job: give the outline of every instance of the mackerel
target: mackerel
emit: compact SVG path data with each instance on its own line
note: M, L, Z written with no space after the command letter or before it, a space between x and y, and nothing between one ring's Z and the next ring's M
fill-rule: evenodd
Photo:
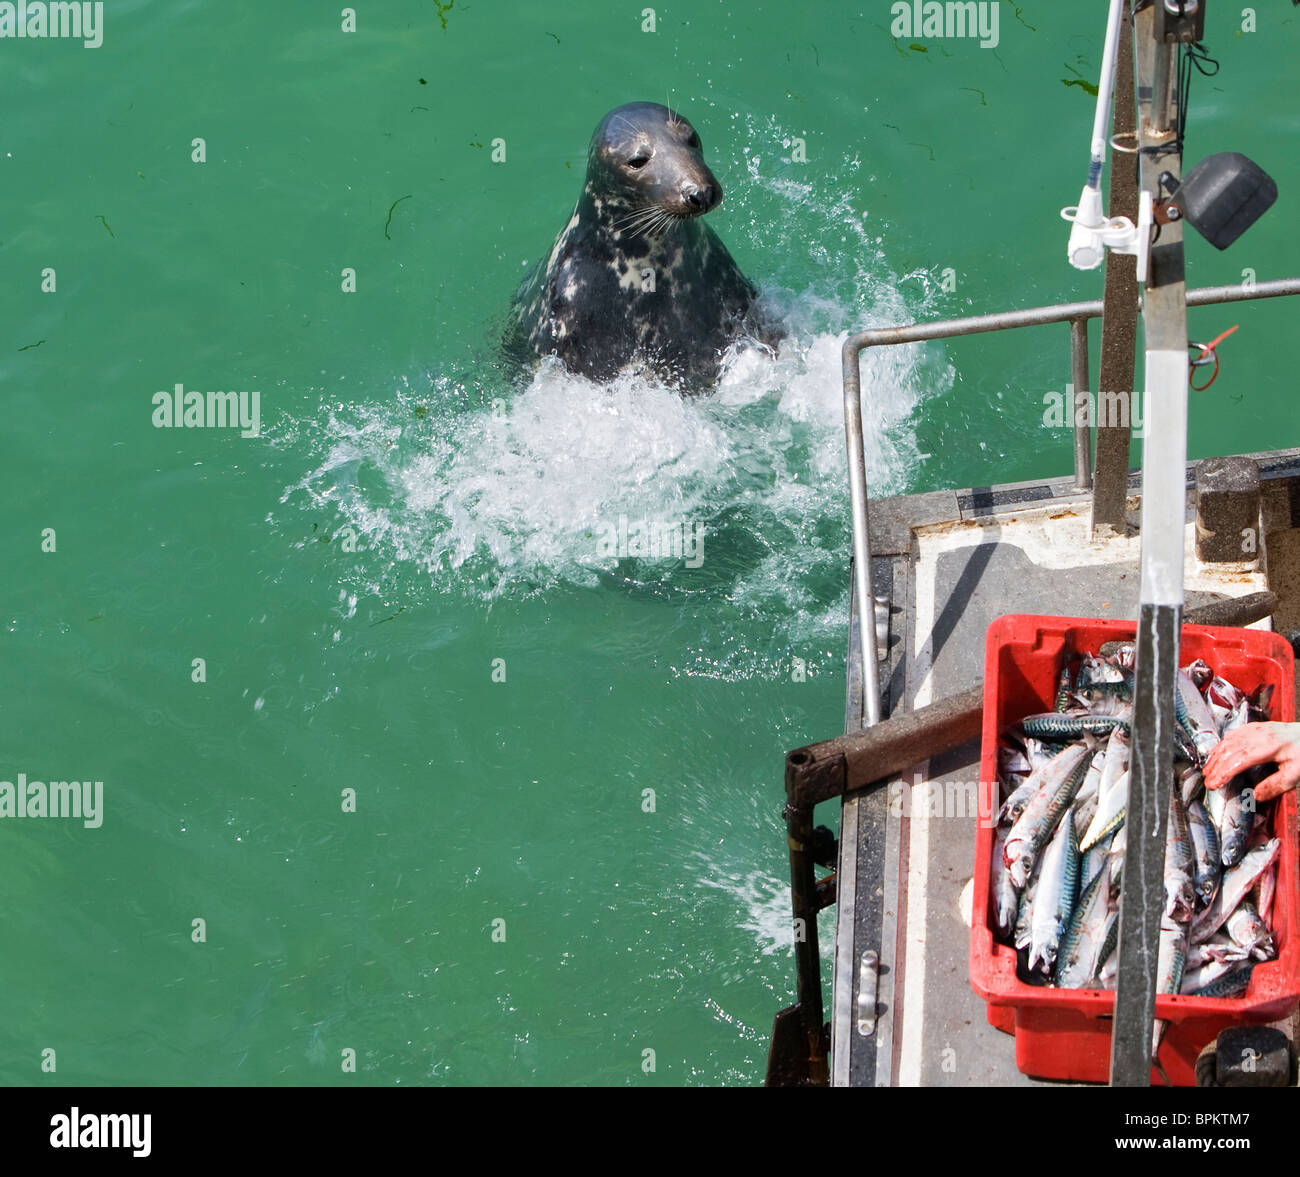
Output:
M999 812L998 819L999 824L1010 826L1016 822L1023 812L1025 808L1041 786L1041 780L1036 780L1032 774L1023 783L1016 787L1004 803Z
M1271 926L1272 922L1272 915L1276 888L1277 868L1275 864L1265 870L1256 883L1255 898L1256 906L1262 918Z
M1218 837L1214 824L1201 801L1193 801L1187 807L1188 826L1194 852L1194 889L1202 904L1207 906L1212 899L1222 876L1222 867Z
M1097 736L1106 736L1118 726L1127 731L1130 725L1131 709L1120 715L1096 715L1084 713L1063 713L1049 712L1026 717L1019 723L1026 735L1057 742L1078 740L1086 734Z
M1164 870L1165 914L1181 924L1190 922L1195 908L1196 900L1193 879L1194 854L1186 815L1177 791L1171 790L1167 826Z
M1239 964L1194 992L1195 996L1220 998L1233 997L1245 991L1248 987L1254 967L1254 962L1245 962Z
M1012 943L1017 950L1027 949L1030 943L1032 922L1040 876L1036 868L1027 885L1021 892L1013 934Z
M1253 825L1255 813L1254 792L1247 772L1235 777L1218 791L1224 793L1221 818L1218 823L1220 838L1221 862L1225 868L1234 866L1240 861L1247 848L1247 842Z
M1183 669L1177 673L1177 689L1175 693L1175 712L1177 720L1186 730L1191 737L1198 755L1203 761L1220 741L1219 728L1209 707L1187 670Z
M1180 992L1185 995L1199 994L1209 985L1233 971L1239 961L1211 958L1192 966L1190 959L1185 966L1180 988Z
M1281 845L1280 839L1273 838L1263 845L1249 850L1238 864L1224 872L1220 885L1210 904L1192 920L1189 935L1192 944L1202 943L1208 940L1237 908L1263 873L1277 859Z
M1224 734L1225 725L1237 706L1245 702L1245 695L1232 684L1217 676L1208 684L1205 699L1221 736Z
M1230 938L1238 945L1259 961L1276 959L1277 951L1271 933L1252 902L1247 898L1230 915L1224 925Z
M1019 897L1003 857L1003 851L1009 830L1005 827L999 827L996 832L993 851L994 905L998 935L1004 940L1010 938L1015 927L1019 904Z
M1068 653L1060 672L1055 700L1055 712L1064 712L1068 709L1073 689L1072 677L1069 666Z
M1078 790L1088 766L1088 746L1080 744L1065 748L1043 771L1043 782L1010 831L1004 852L1005 861L1011 869L1012 878L1017 887L1024 887L1040 852L1052 836L1062 815L1068 808Z
M1110 891L1109 853L1110 841L1114 834L1105 837L1081 854L1080 869L1080 890L1086 889L1094 878L1105 875L1105 888L1108 895Z
M1248 958L1251 951L1237 944L1227 933L1221 930L1204 943L1189 946L1187 954L1186 968L1200 967L1211 961L1219 961L1232 963Z
M1099 796L1097 811L1091 822L1081 843L1081 849L1087 850L1118 829L1125 821L1130 775L1126 770L1115 780L1108 794Z
M1166 917L1162 918L1160 926L1157 971L1157 994L1176 994L1180 992L1188 941L1187 927ZM1163 1019L1156 1019L1153 1024L1151 1050L1152 1060L1156 1058L1167 1024Z
M1078 846L1073 821L1066 820L1061 822L1042 858L1041 877L1032 918L1030 948L1027 967L1032 971L1041 966L1041 971L1050 976L1056 960L1061 939L1076 902L1078 871Z
M1115 952L1118 942L1119 924L1117 911L1110 911L1107 917L1097 958L1096 979L1102 987L1112 988L1115 974L1117 970L1117 958Z
M1071 988L1087 987L1096 972L1097 960L1105 934L1108 911L1108 890L1102 873L1098 873L1081 893L1061 940L1053 980L1057 986Z

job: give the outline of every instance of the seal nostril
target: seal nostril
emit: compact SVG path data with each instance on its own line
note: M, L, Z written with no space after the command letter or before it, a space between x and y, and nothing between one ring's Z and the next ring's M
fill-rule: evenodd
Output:
M712 186L706 186L702 188L697 186L692 186L685 189L683 194L688 204L697 209L707 211L713 207L715 194Z

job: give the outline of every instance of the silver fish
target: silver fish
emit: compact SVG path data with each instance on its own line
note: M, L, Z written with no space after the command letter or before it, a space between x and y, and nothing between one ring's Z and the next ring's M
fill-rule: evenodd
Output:
M1184 968L1180 990L1181 994L1190 995L1195 994L1209 984L1223 976L1233 969L1237 962L1210 958L1193 965L1190 956Z
M1178 923L1165 916L1160 925L1157 971L1157 994L1176 994L1180 993L1188 939L1186 925ZM1165 1021L1157 1018L1153 1025L1151 1052L1154 1061L1167 1025Z
M1271 926L1274 901L1276 889L1277 868L1275 863L1262 874L1256 884L1255 897L1256 907L1264 921Z
M1081 849L1087 850L1107 836L1119 829L1125 820L1130 774L1125 770L1113 783L1108 793L1099 796L1097 810L1081 842Z
M1055 831L1061 817L1072 801L1087 769L1089 748L1084 743L1066 747L1043 771L1042 784L1011 829L1004 852L1005 859L1017 887L1023 888L1032 871L1038 855Z
M1221 852L1216 828L1203 804L1199 801L1193 801L1187 807L1187 817L1194 855L1194 886L1197 897L1202 905L1208 905L1218 887L1222 874Z
M1204 943L1189 946L1187 951L1186 968L1198 968L1211 961L1218 961L1232 963L1248 958L1250 954L1249 950L1239 945L1225 932L1221 930Z
M1239 946L1249 951L1250 955L1261 961L1275 959L1278 952L1270 932L1253 903L1248 898L1230 915L1224 925L1230 938Z
M1179 670L1177 677L1177 690L1175 696L1175 711L1178 720L1188 732L1202 761L1210 754L1220 741L1219 728L1209 707L1186 670Z
M1128 770L1131 747L1131 739L1128 731L1121 727L1117 727L1108 738L1105 750L1106 754L1103 764L1102 777L1098 787L1099 796L1104 796L1114 784L1118 777Z
M1032 924L1040 875L1036 867L1026 887L1022 889L1013 933L1012 942L1017 951L1029 948L1032 931Z
M1205 699L1218 728L1220 735L1224 734L1224 727L1236 707L1245 701L1245 695L1232 684L1217 676L1209 683L1206 690Z
M1134 670L1136 663L1136 644L1132 642L1125 642L1118 645L1112 655L1117 665L1126 670Z
M1243 699L1232 711L1225 721L1222 734L1225 736L1250 721L1249 704L1248 699Z
M1109 869L1109 854L1110 842L1115 835L1111 834L1103 838L1081 854L1080 865L1080 891L1085 890L1098 875L1106 876L1105 889L1109 895L1111 888Z
M1108 911L1108 884L1100 872L1081 893L1076 907L1062 936L1053 979L1057 987L1080 988L1089 986L1096 972L1099 954L1105 934Z
M1253 826L1256 809L1253 790L1243 774L1226 783L1220 791L1224 794L1221 819L1218 823L1220 839L1221 862L1225 868L1234 866L1240 861L1247 848L1247 842Z
M1209 981L1194 991L1194 996L1225 998L1239 995L1248 988L1255 962L1249 961L1235 964L1217 978Z
M1237 908L1263 873L1277 858L1281 845L1280 839L1273 838L1263 845L1247 851L1239 863L1224 872L1219 888L1210 904L1193 918L1189 934L1190 943L1202 943L1208 940Z
M998 763L998 773L1004 777L1011 775L1025 776L1032 772L1032 766L1023 749L1010 745L1005 745L999 748Z
M1073 688L1073 681L1069 664L1068 650L1067 655L1058 677L1058 685L1055 700L1055 710L1062 713L1068 709Z
M1012 881L1003 857L1003 851L1009 831L1008 827L999 827L995 834L992 865L993 875L993 892L996 926L999 937L1006 940L1013 936L1019 905L1019 895Z
M1073 821L1066 820L1060 822L1057 830L1042 857L1041 876L1032 921L1028 965L1029 970L1039 969L1050 976L1056 959L1061 938L1076 902L1078 869L1078 846Z
M1191 920L1196 904L1193 870L1194 856L1187 818L1177 791L1171 790L1164 863L1165 914L1181 924L1186 924Z
M1049 763L1057 753L1056 749L1035 738L1026 736L1023 741L1025 754L1031 765L1031 771L1036 771Z
M1075 797L1074 804L1076 806L1097 798L1106 753L1104 748L1099 748L1093 754L1086 772Z
M1104 927L1101 946L1098 952L1098 961L1094 986L1114 990L1118 971L1118 954L1116 950L1118 944L1119 924L1118 911L1113 909L1108 912Z
M1096 812L1098 803L1095 790L1090 798L1077 798L1071 809L1071 813L1075 826L1076 834L1081 840Z
M1119 666L1104 658L1099 658L1091 654L1083 654L1075 684L1076 691L1100 684L1118 684L1124 682L1126 675Z
M999 812L998 819L999 824L1010 826L1016 822L1030 801L1041 786L1041 779L1036 780L1033 775L1017 786L1007 798Z
M1126 854L1127 834L1127 825L1120 825L1111 838L1108 855L1112 891L1118 890L1121 884L1123 865Z
M1131 717L1131 707L1125 707L1120 713L1113 715L1099 715L1082 710L1064 713L1049 712L1026 716L1020 723L1022 730L1029 736L1058 742L1066 740L1074 741L1080 739L1086 734L1097 736L1107 735L1118 726L1128 727Z

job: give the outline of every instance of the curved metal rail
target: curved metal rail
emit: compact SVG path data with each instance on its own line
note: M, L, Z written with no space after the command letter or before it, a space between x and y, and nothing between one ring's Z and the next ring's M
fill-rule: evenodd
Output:
M919 324L868 330L848 337L842 348L843 390L852 513L855 606L858 615L866 725L880 722L880 694L874 606L871 591L870 545L863 426L860 356L866 348L949 338L1061 322L1071 324L1071 367L1076 399L1088 396L1088 320L1102 316L1102 299ZM1200 306L1300 294L1300 277L1257 283L1253 287L1233 286L1207 287L1187 292L1187 305ZM1082 490L1091 489L1091 427L1076 414L1074 444L1076 486ZM1105 476L1127 479L1128 470L1104 471Z

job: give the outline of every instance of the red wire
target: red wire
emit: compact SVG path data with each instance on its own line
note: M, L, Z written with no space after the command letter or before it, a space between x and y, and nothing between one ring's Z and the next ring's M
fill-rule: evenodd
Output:
M1238 329L1239 325L1233 325L1218 336L1208 344L1193 344L1201 349L1201 353L1196 362L1208 362L1208 358L1212 356L1214 360L1214 369L1209 380L1205 384L1198 386L1192 382L1192 370L1189 368L1189 384L1194 391L1202 391L1207 389L1213 384L1219 373L1220 363L1216 350L1217 345Z
M1210 378L1205 384L1198 386L1192 383L1191 371L1189 371L1189 384L1192 389L1196 391L1203 391L1211 386L1214 382L1219 372L1220 361L1216 353L1212 352L1209 348L1201 354L1212 354L1214 358L1214 368Z

